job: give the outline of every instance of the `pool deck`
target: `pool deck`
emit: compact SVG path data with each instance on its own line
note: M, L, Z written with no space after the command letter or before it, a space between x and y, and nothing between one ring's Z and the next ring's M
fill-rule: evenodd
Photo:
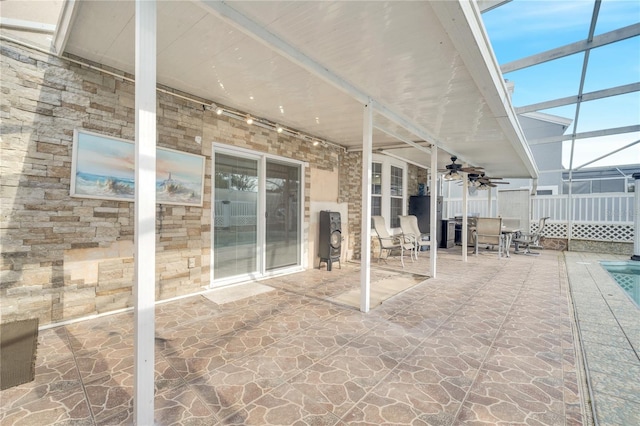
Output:
M586 361L586 367L597 420L600 425L640 425L640 310L602 267L599 261L629 261L629 256L573 252L565 252L565 259L576 316Z
M352 306L360 278L360 265L348 262L330 272L316 269L246 285L231 291L215 291L160 304L156 306L155 423L159 425L361 425L508 425L593 425L592 404L599 425L640 425L640 364L638 360L639 312L596 261L620 259L614 256L543 251L540 256L513 255L507 260L488 250L461 262L460 247L438 251L438 277L426 279L429 253L421 253L418 263L409 261L403 270L396 259L371 267L372 292L377 300L366 315ZM133 369L133 314L127 312L40 330L35 381L0 392L0 424L5 425L133 425L132 403ZM401 293L388 296L394 285Z

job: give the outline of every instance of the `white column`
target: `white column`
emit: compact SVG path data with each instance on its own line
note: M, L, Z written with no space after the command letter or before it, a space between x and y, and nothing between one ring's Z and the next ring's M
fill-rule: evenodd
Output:
M462 261L467 263L467 249L468 241L467 243L468 211L468 174L463 172L463 189L462 204L463 202L462 211Z
M487 191L488 201L488 213L487 217L493 217L492 208L492 200L491 195L492 197L492 190L490 186Z
M640 261L640 173L635 173L631 176L634 178L635 189L634 187L634 253L631 259L636 261Z
M430 194L430 243L430 265L432 278L436 278L437 271L436 267L437 259L437 250L438 246L437 235L437 201L438 191L437 182L438 172L437 153L438 149L436 145L432 143L431 148L431 171Z
M370 99L368 104L363 107L363 138L362 161L362 206L361 215L362 219L361 226L361 277L360 310L367 313L370 309L370 267L371 261L370 257L371 247L371 168L373 128L373 110Z
M135 274L134 291L134 424L139 425L154 425L154 349L155 327L155 251L156 167L156 1L137 0L135 18L135 212L134 237L135 245L134 264Z

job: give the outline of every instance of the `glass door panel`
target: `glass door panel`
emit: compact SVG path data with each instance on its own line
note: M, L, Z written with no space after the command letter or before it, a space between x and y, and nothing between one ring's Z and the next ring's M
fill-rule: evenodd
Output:
M299 264L300 254L300 166L286 164L267 159L266 164L266 180L265 184L266 198L266 231L265 264L266 270L270 270Z
M254 273L258 270L257 253L258 235L257 231L258 195L258 160L245 158L220 153L216 153L214 169L214 239L213 274L215 280L233 276Z

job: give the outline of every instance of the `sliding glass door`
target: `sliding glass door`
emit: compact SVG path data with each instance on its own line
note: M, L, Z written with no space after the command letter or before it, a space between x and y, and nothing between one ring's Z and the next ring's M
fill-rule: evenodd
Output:
M214 243L213 270L215 279L226 278L232 276L248 274L257 272L258 223L257 219L258 205L258 160L233 156L224 154L215 154L214 189Z
M299 230L300 194L300 167L290 165L270 160L266 160L266 237L265 254L266 270L272 270L278 268L299 264L300 240Z
M219 149L214 151L213 226L213 244L212 265L213 285L223 285L230 282L251 279L278 271L301 266L301 234L302 164L239 150Z

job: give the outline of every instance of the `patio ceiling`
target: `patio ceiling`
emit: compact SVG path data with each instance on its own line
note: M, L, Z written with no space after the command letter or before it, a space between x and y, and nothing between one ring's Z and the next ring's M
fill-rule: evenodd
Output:
M482 25L480 14L473 3L445 2L319 2L224 2L192 0L194 1L158 1L157 79L159 83L236 110L307 133L352 150L362 147L363 105L371 97L375 109L373 149L385 151L428 167L431 154L401 141L410 141L427 147L431 141L438 146L440 168L449 162L449 154L455 154L464 162L485 168L488 174L506 177L537 177L537 169L508 99L508 94ZM56 38L60 54L72 54L134 74L135 4L130 1L67 2L61 21Z

